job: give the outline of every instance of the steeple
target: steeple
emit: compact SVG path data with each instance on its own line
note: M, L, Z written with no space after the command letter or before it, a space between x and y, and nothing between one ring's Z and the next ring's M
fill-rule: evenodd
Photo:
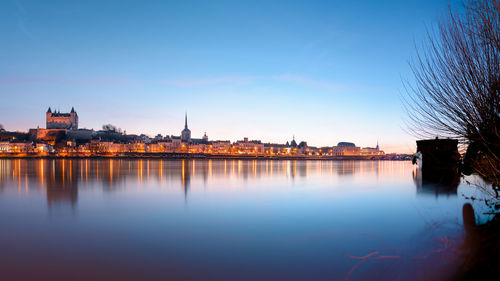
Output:
M188 128L187 119L187 113L186 111L185 118L185 128L182 130L181 135L181 140L184 142L190 142L191 140L191 132Z
M72 113L74 113L75 112L74 107L72 107L71 112Z
M377 143L376 150L379 150L379 144L377 140Z
M297 144L295 140L295 136L293 134L293 138L290 144L291 147L297 147Z
M47 111L47 113L52 113L50 106Z

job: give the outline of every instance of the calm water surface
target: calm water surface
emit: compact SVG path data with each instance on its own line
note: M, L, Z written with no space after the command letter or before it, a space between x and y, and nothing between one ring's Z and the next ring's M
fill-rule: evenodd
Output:
M470 186L462 183L457 190L422 186L411 162L381 161L264 161L242 160L0 160L0 279L7 280L347 280L438 280L447 276L457 268L463 256L464 234L462 211Z

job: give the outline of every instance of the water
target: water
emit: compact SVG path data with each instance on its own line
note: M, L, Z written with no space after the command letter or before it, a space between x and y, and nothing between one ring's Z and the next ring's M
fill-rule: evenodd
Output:
M274 280L437 280L450 276L460 265L464 251L464 227L462 221L462 208L466 200L463 193L470 192L470 186L463 183L457 189L422 187L410 162L384 161L284 161L228 160L0 160L0 275L2 280Z

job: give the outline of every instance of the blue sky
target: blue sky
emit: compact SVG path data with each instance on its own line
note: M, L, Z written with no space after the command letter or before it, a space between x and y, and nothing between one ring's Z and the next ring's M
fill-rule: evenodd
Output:
M201 137L206 130L209 139L261 139L267 142L287 142L295 134L296 138L317 146L332 145L340 141L352 141L361 146L374 146L378 140L385 152L410 152L414 150L414 138L404 132L404 114L399 97L402 90L402 78L411 78L408 61L415 53L415 45L424 39L426 26L432 26L447 7L448 1L169 1L19 1L0 0L0 122L7 130L25 130L37 126L44 127L46 109L50 106L67 112L74 106L80 116L80 127L99 129L105 122L117 125L130 133L163 134L179 134L183 126L184 111L188 112L189 124L193 137Z

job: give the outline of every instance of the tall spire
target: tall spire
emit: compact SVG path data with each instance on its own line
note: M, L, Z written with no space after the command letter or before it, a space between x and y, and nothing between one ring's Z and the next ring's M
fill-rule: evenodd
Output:
M188 129L187 120L187 111L185 114L185 129Z

